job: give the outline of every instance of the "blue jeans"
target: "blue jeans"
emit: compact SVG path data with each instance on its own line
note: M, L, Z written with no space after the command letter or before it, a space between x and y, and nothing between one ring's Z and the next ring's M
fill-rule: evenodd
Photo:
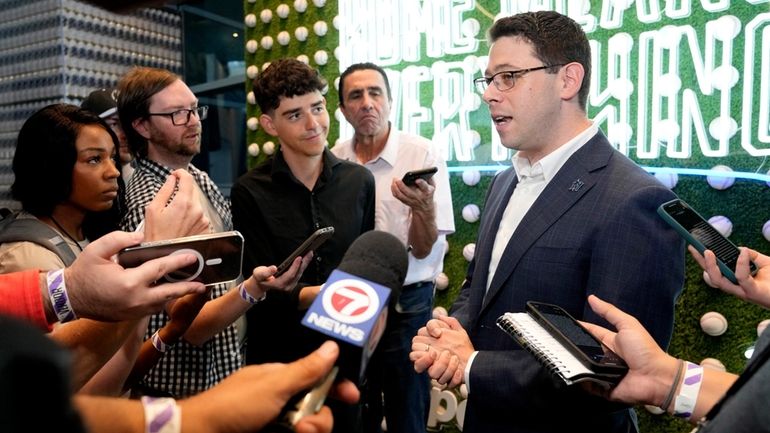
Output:
M385 332L371 360L367 373L367 383L364 393L365 405L364 416L365 432L382 432L381 423L384 414L386 420L388 433L425 433L430 399L430 379L426 373L417 374L409 358L413 338L432 316L433 295L434 287L433 282L424 282L404 287L395 311L390 309Z

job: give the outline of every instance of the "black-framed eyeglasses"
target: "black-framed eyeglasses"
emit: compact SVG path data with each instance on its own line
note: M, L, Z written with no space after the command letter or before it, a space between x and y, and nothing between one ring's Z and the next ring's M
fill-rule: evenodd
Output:
M496 73L489 77L480 77L473 80L476 89L479 93L483 94L492 82L495 86L499 91L504 92L513 88L516 82L517 76L521 76L527 73L550 68L563 66L566 64L556 64L554 65L547 65L519 70L507 71L501 71Z
M171 118L173 125L180 126L188 124L193 113L194 113L198 116L200 120L206 120L209 107L205 105L190 109L182 109L171 112L163 113L146 113L150 116L166 116Z

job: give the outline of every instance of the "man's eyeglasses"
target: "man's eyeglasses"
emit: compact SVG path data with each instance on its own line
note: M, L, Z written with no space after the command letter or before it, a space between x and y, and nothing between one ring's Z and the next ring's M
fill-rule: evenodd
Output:
M193 113L194 113L198 116L200 120L206 120L209 107L205 105L190 109L182 109L171 112L163 113L148 113L148 116L167 116L171 118L173 125L180 126L188 124Z
M517 77L527 73L554 67L564 66L566 64L557 64L555 65L545 65L538 67L509 71L504 71L498 72L489 77L480 77L473 80L477 91L482 94L484 93L489 85L493 83L498 90L502 92L509 90L514 87Z

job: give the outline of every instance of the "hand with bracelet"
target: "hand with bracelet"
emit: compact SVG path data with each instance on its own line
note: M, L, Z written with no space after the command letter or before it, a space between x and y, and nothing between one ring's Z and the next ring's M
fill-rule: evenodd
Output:
M587 299L592 309L616 328L618 332L613 332L600 326L588 323L582 324L603 343L625 360L630 370L617 386L601 394L611 400L634 404L645 404L657 406L668 412L688 419L692 422L697 422L721 399L738 377L734 374L710 369L703 369L695 364L679 360L664 352L639 322L616 307L592 295Z
M134 319L159 311L167 301L191 293L200 293L205 291L203 284L196 282L186 282L153 284L165 274L193 263L196 258L190 254L182 254L155 259L147 262L136 268L125 269L112 260L112 256L123 248L140 243L143 238L142 233L112 232L90 243L70 267L63 270L60 288L49 286L46 273L40 275L40 289L45 311L50 324L60 319L56 309L57 303L51 301L50 290L55 289L63 293L73 312L72 318L81 317L107 321L116 321ZM58 280L53 280L55 286Z

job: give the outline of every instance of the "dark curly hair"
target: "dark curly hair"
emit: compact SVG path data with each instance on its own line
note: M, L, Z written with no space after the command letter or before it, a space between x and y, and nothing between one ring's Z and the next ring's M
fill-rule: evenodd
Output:
M323 94L327 88L327 83L317 70L311 68L302 62L292 58L284 58L272 62L253 82L253 91L258 105L263 114L269 114L279 106L281 97L289 98L304 95L317 90Z
M11 188L12 197L21 203L24 210L38 217L51 216L57 205L67 200L72 192L72 174L77 158L76 140L83 126L91 125L99 126L109 134L115 146L116 167L120 167L117 157L118 139L110 127L98 116L77 106L68 104L53 104L45 107L32 114L24 123L18 135L12 166L15 178ZM117 228L116 214L120 214L124 207L121 206L123 196L122 189L119 193L118 206L113 205L113 210L97 213L108 219L106 223L101 217L89 216L86 220L101 221L97 225L106 227L95 232L85 229L92 224L83 225L87 238L92 239L105 230Z
M488 38L491 44L501 37L520 37L525 39L533 45L536 57L546 65L559 65L574 62L580 63L583 67L585 72L578 96L579 103L585 110L587 103L590 84L591 68L591 49L586 36L579 24L567 16L551 11L539 11L518 14L500 19L494 23L488 32ZM548 72L556 72L556 67Z

